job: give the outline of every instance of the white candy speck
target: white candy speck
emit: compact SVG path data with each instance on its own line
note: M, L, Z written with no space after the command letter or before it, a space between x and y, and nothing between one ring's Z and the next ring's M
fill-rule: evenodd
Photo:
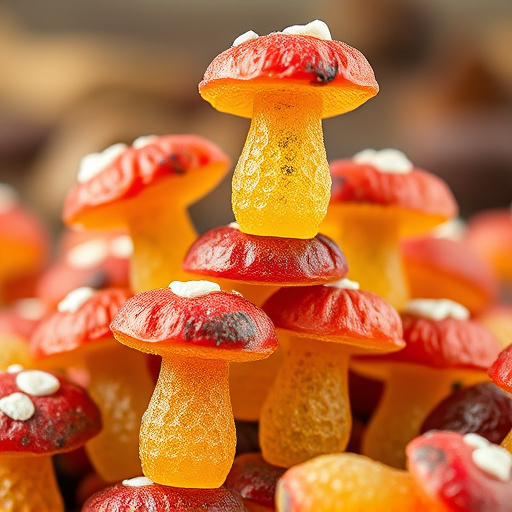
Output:
M121 154L127 149L126 144L118 143L107 148L99 153L92 153L87 155L82 158L79 164L79 168L77 178L79 182L83 183L88 181L98 174L117 158Z
M510 478L512 470L512 455L505 449L497 445L491 444L487 446L479 448L473 451L472 456L473 461L480 469L494 477L503 481L507 482Z
M236 222L232 222L227 226L234 229L240 230L239 224Z
M140 149L150 144L158 138L158 136L154 135L148 135L146 136L141 136L135 139L132 144L132 147L136 149Z
M16 190L11 186L6 184L0 183L0 213L4 213L10 210L19 203L19 196Z
M319 39L328 40L332 40L332 37L329 28L326 23L322 21L317 19L305 25L298 25L290 26L284 29L281 33L292 35L308 35Z
M470 311L462 305L449 299L413 299L406 304L404 312L407 313L439 321L449 317L460 320L468 320L470 317Z
M194 298L208 294L212 292L221 291L220 286L216 283L204 280L200 280L196 281L190 281L186 282L174 281L170 283L169 287L173 293L179 296L187 298Z
M96 267L104 261L108 255L109 248L106 241L102 238L98 238L78 245L69 250L66 256L66 261L71 268L80 269L84 269Z
M16 379L16 384L21 391L33 396L47 396L56 393L60 387L60 382L56 377L46 372L38 370L26 370L17 374Z
M95 292L92 288L86 287L82 287L74 290L68 293L66 297L58 304L57 308L59 312L69 312L73 313L77 311L80 307L83 304L93 296L94 296Z
M151 485L155 482L146 477L142 476L124 480L122 481L122 485L130 487L139 487Z
M345 278L326 284L325 286L338 288L342 288L352 290L359 290L360 286L358 282L349 280L350 279Z
M14 420L24 421L30 419L35 412L35 406L29 397L23 393L15 392L0 399L0 411L9 417Z
M233 40L232 46L237 46L245 42L259 37L259 35L255 32L251 30L250 30L238 36L234 41Z
M11 364L13 365L9 365L6 369L7 373L16 373L20 372L24 370L24 368L22 365L18 364Z
M433 236L439 238L443 238L451 240L458 241L462 240L466 229L466 225L464 221L460 218L456 218L446 222L440 225L433 230Z
M489 446L489 441L483 437L477 434L473 433L468 433L463 436L463 441L468 445L475 448L483 448Z
M354 155L353 161L358 164L366 164L374 166L379 171L385 173L405 174L411 172L413 165L403 152L392 148L389 148L380 150L366 149Z
M21 299L16 302L14 307L20 316L25 319L32 320L39 320L46 314L47 308L43 301L39 299L35 298L27 298L25 299Z
M122 235L117 237L116 237L110 241L110 254L115 257L120 258L130 258L133 254L133 243L131 238L127 235Z

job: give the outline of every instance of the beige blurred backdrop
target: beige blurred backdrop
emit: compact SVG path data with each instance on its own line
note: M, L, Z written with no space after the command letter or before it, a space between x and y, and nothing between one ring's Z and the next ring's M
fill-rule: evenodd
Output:
M485 208L507 206L512 200L512 1L506 0L326 0L308 1L172 0L1 0L0 5L0 181L15 185L24 197L56 230L60 227L60 211L65 191L74 180L80 157L119 141L129 143L139 135L173 133L199 133L222 145L236 164L250 121L216 112L198 96L197 85L210 61L249 28L262 35L317 18L329 23L333 37L361 50L373 66L381 88L379 95L352 113L323 122L328 159L347 157L366 147L396 147L404 150L415 164L444 177L453 188L464 216ZM231 220L229 178L212 194L191 208L192 217L201 231Z

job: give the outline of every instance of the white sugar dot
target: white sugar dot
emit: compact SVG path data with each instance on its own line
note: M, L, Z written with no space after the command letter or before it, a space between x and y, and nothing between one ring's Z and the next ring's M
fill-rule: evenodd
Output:
M108 255L108 246L106 241L102 238L98 238L78 245L69 250L66 256L66 261L68 265L76 269L84 269L96 267L104 261Z
M73 313L77 311L86 301L93 297L96 292L92 288L86 287L81 287L69 292L63 300L59 302L57 308L59 312L68 312Z
M23 371L17 374L16 379L16 383L19 389L24 392L33 396L47 396L56 393L60 387L60 381L54 376L46 372L38 370L26 370L28 371Z
M15 188L10 186L6 184L0 183L0 213L5 213L12 209L19 203L19 196Z
M18 364L11 364L13 365L9 365L6 369L7 373L16 373L20 372L24 370L24 368L22 365Z
M237 46L245 42L259 37L257 33L251 30L250 30L238 36L234 41L233 40L232 46Z
M236 222L232 222L227 226L234 229L240 230L239 224Z
M146 477L142 476L124 480L122 481L122 485L130 487L139 487L151 485L155 482Z
M133 254L133 243L131 238L127 235L121 235L114 238L110 242L110 254L117 258L130 258Z
M507 482L510 478L512 467L512 455L505 449L493 444L479 448L473 451L472 456L473 462L483 471L500 480Z
M477 434L473 433L468 433L463 436L463 441L468 445L475 448L483 448L489 446L489 441L483 437Z
M305 25L296 25L290 26L284 29L281 33L292 35L308 35L319 39L328 40L333 40L328 26L325 22L317 19Z
M190 281L186 282L174 281L168 285L172 292L179 296L187 298L195 298L214 292L221 291L220 286L216 283L204 280L200 280L196 281Z
M403 312L439 321L449 317L460 320L468 320L470 317L470 311L462 305L449 299L413 299L408 302Z
M0 411L9 417L14 420L24 421L30 419L35 412L35 406L29 397L22 393L16 392L0 399Z
M359 290L360 286L358 282L350 280L346 278L344 278L337 281L326 284L325 286L353 290Z
M158 138L156 135L148 135L144 136L141 136L135 139L132 144L132 147L136 149L140 149L150 144Z
M411 172L413 168L412 164L405 154L401 151L390 148L380 150L366 149L355 154L353 158L353 161L358 164L368 164L374 167L379 171L385 173L405 174Z
M98 153L92 153L85 156L80 160L77 180L82 183L88 181L91 179L102 171L127 149L126 145L122 143L117 143Z

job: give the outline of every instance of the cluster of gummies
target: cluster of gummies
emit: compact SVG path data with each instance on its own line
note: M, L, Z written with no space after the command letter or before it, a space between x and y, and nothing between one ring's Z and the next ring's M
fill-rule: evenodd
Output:
M319 20L262 37L247 31L211 63L199 87L201 95L220 111L252 118L249 134L233 177L232 202L236 221L198 236L186 208L214 188L228 171L230 160L215 144L195 135L146 136L87 156L80 162L78 181L66 197L64 222L83 231L65 236L58 260L46 267L32 291L40 298L15 303L0 314L1 366L0 387L0 511L61 512L64 508L49 456L84 446L95 476L82 486L83 512L301 511L505 512L512 510L512 355L510 348L512 316L506 306L488 308L497 300L497 281L486 260L508 281L512 276L512 213L502 235L476 227L464 243L433 234L433 229L457 216L457 203L442 180L415 167L400 150L362 151L350 159L328 163L322 137L321 119L353 110L379 92L372 69L361 52L332 39L327 26ZM28 234L44 235L29 223L12 193L0 189L0 286L7 302L10 276L39 265L46 249ZM237 436L237 426L258 425L260 453L242 453L235 459Z

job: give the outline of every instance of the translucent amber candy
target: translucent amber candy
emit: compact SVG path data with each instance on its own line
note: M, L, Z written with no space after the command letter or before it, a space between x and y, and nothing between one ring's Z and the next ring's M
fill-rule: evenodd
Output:
M233 177L232 200L233 211L241 230L248 234L294 238L313 238L318 232L318 227L326 213L330 195L331 180L324 146L321 122L322 100L318 94L301 92L293 89L284 91L273 90L257 94L254 99L254 110L250 131Z

